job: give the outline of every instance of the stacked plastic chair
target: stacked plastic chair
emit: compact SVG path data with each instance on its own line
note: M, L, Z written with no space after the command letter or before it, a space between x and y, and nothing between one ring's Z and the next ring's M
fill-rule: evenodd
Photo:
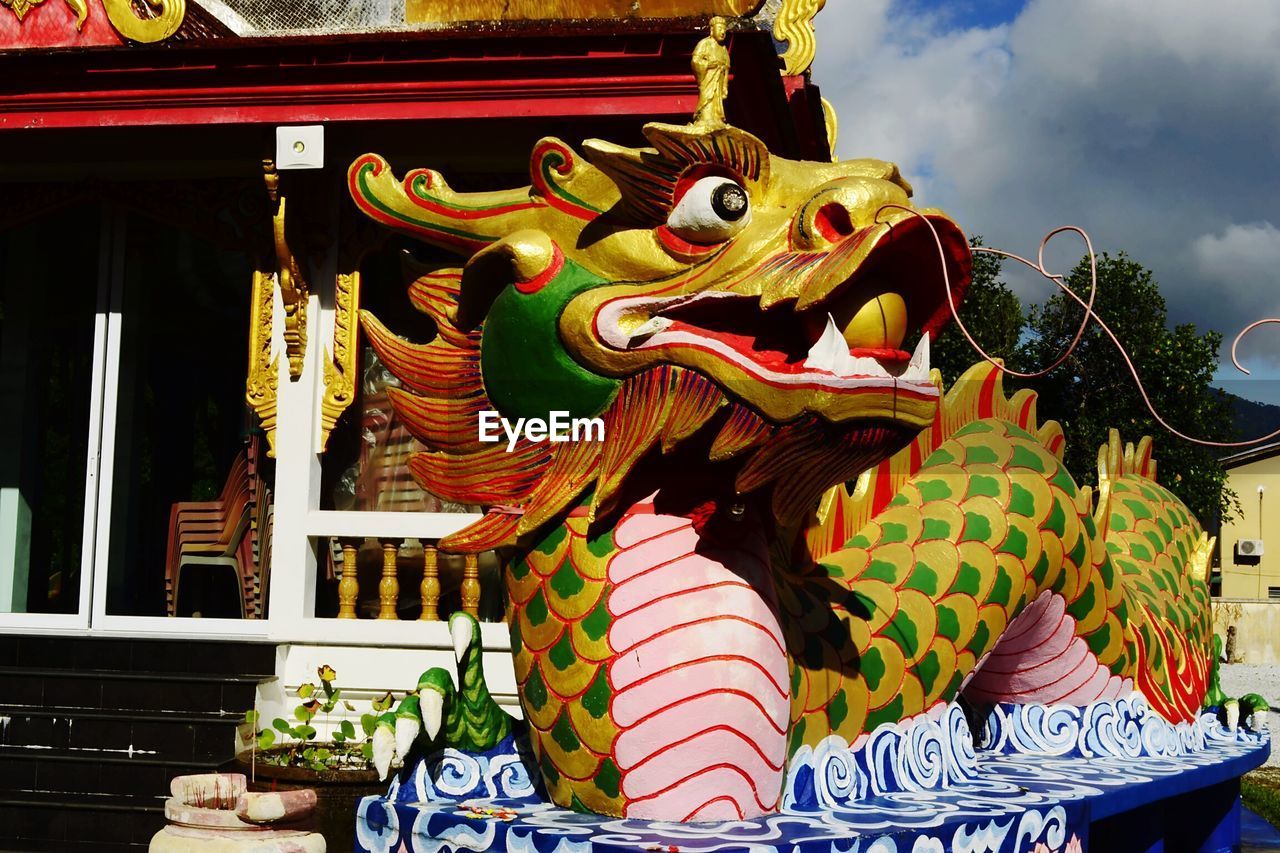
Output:
M269 565L270 533L273 511L270 492L260 478L260 442L255 436L236 458L219 497L211 501L174 503L171 507L165 577L167 613L176 616L183 568L192 565L223 567L234 573L240 596L240 617L255 618L261 615L266 574L258 568Z

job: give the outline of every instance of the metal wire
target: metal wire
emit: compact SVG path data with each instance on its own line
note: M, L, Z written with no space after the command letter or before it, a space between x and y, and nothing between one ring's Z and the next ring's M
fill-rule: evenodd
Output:
M949 307L957 327L969 343L982 358L1006 374L1028 379L1041 377L1062 364L1076 348L1091 322L1095 322L1115 347L1123 360L1147 409L1155 420L1168 432L1189 442L1204 446L1228 448L1250 447L1280 437L1280 428L1261 437L1238 442L1225 442L1196 438L1171 426L1154 406L1138 371L1126 349L1112 330L1093 309L1097 288L1097 262L1091 239L1085 231L1075 226L1062 226L1050 232L1041 240L1036 263L1010 252L986 247L973 247L971 251L997 255L1023 264L1053 283L1085 310L1081 325L1070 343L1054 362L1042 370L1025 373L1008 368L981 347L960 318L947 266L945 249L933 223L916 209L892 203L881 206L874 218L879 221L881 211L899 210L921 220L930 230L936 245ZM1053 238L1064 232L1077 233L1085 243L1090 263L1090 290L1087 302L1066 284L1064 276L1048 272L1044 265L1044 250ZM1280 323L1280 318L1266 318L1250 324L1237 335L1232 344L1231 357L1234 366L1247 375L1251 373L1237 360L1237 347L1246 335L1259 326Z

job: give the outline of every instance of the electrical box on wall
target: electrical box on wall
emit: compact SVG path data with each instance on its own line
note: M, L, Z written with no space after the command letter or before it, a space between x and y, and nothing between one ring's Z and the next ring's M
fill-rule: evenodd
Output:
M324 125L307 125L305 126L281 126L276 128L276 153L275 162L277 170L306 169L319 169L324 167Z

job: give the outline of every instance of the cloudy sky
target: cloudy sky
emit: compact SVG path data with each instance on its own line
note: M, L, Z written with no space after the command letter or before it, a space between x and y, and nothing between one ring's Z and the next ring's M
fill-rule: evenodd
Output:
M988 244L1030 255L1047 230L1066 223L1086 228L1099 250L1124 250L1155 272L1168 301L1171 320L1219 330L1229 341L1248 321L1280 314L1280 2L1269 0L830 0L817 20L819 46L814 79L838 109L841 157L874 156L897 161L915 186L917 201L947 209L970 234L983 234ZM1280 326L1259 329L1240 350L1259 381L1243 380L1229 367L1220 373L1230 391L1280 404ZM1050 285L1023 280L1014 283L1024 300L1040 301ZM1073 247L1054 256L1068 267L1081 253Z

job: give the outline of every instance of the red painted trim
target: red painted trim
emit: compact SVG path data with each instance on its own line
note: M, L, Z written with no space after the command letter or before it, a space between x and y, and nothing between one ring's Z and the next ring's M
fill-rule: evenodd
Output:
M612 89L596 85L601 81L571 81L560 91L530 88L495 92L491 90L442 90L411 84L389 87L340 86L303 92L264 87L236 90L137 90L106 93L60 93L56 96L0 96L0 129L219 124L269 124L391 120L506 118L687 114L695 110L698 97L685 86L673 85L655 87L647 80L649 92L626 91L625 85Z
M688 63L695 36L641 35L606 40L550 37L470 40L292 43L285 40L245 40L213 46L139 50L106 50L0 55L0 129L397 120L599 116L674 117L692 114L697 104L697 87Z
M630 22L615 33L602 24L588 27L511 27L498 38L489 27L450 33L346 34L336 37L223 39L148 47L0 52L0 131L47 128L134 127L529 118L684 120L696 110L697 90L689 59L705 24L696 21ZM741 32L732 37L733 75L728 106L732 122L765 140L779 156L804 157L813 146L800 142L794 126L800 103L788 104L772 41L766 33Z

